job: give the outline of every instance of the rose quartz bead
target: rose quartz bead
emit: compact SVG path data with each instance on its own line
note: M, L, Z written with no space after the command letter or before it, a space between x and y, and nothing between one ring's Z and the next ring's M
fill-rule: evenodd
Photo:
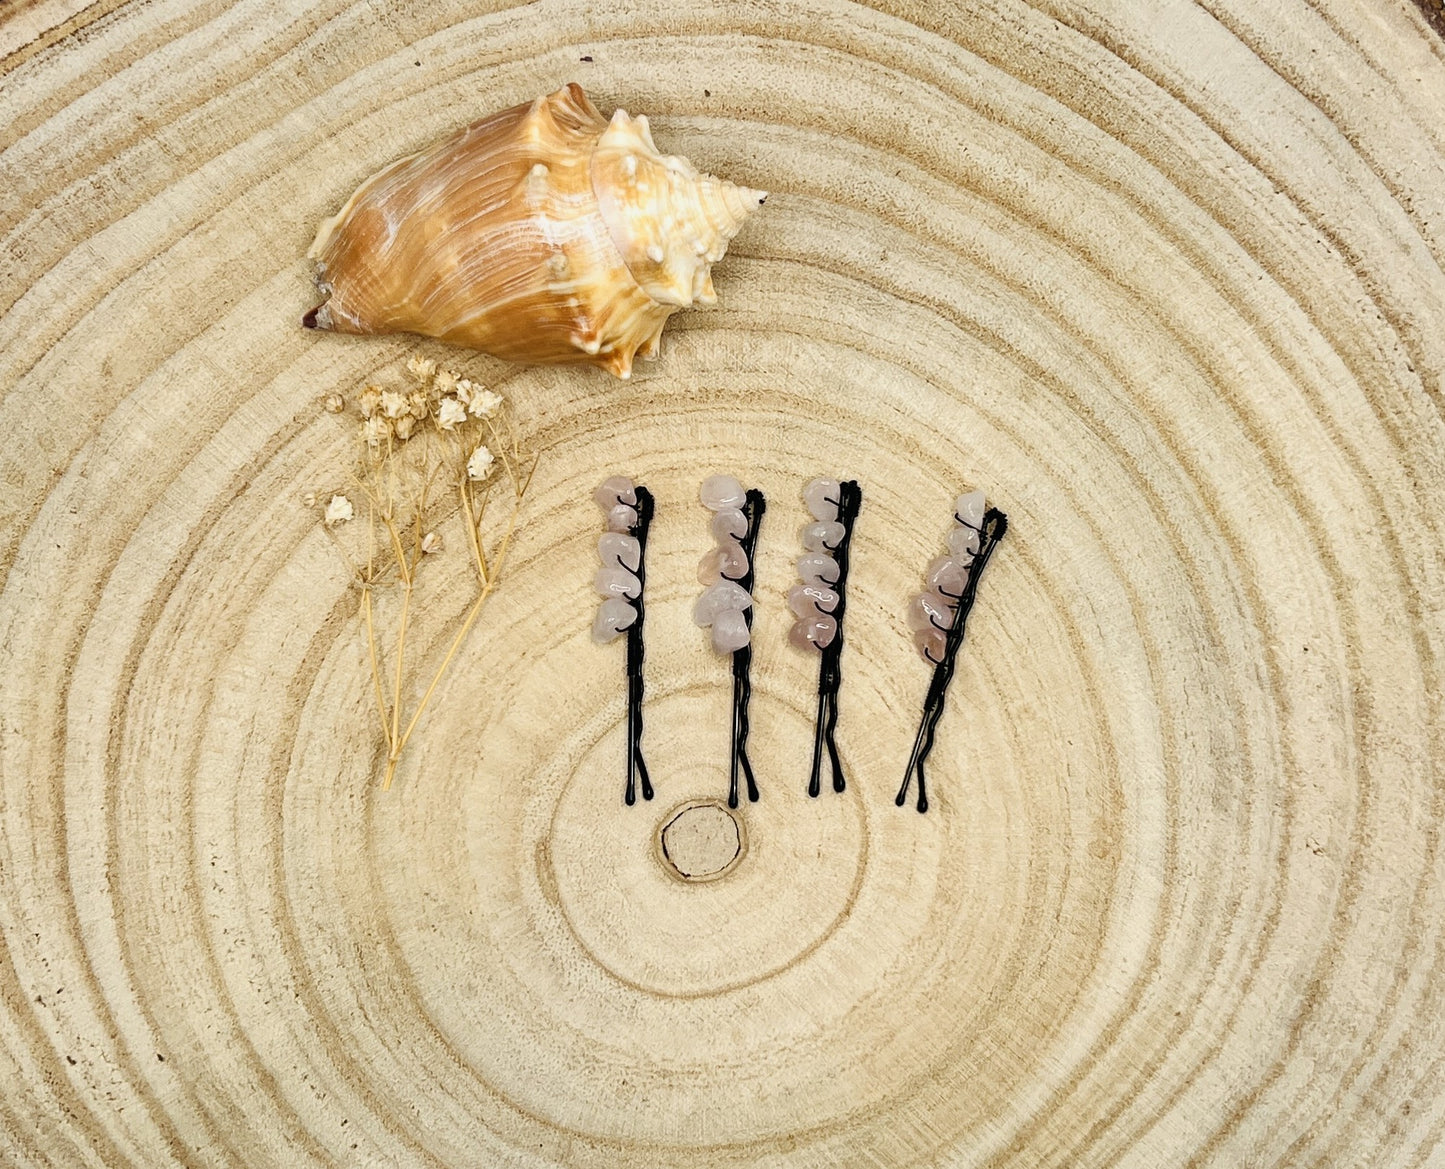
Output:
M788 603L792 612L800 618L809 618L819 613L831 613L836 606L839 599L838 592L821 585L805 585L799 584L790 589L788 596Z
M730 609L719 613L712 623L712 644L715 651L720 654L731 653L746 646L750 640L750 631L742 612Z
M746 501L746 492L737 478L727 475L713 475L704 480L699 491L702 505L714 511L726 509L740 509Z
M797 562L799 578L806 584L821 584L832 585L837 583L839 576L839 566L833 558L824 554L810 552L800 557Z
M967 569L959 565L945 555L936 559L929 564L926 574L926 580L934 590L958 596L962 594L967 581Z
M948 544L952 558L961 565L968 563L979 548L980 540L979 533L971 528L955 524L948 536Z
M602 644L613 640L623 631L633 624L637 615L635 608L626 599L611 597L601 602L592 629L592 637L595 642Z
M802 544L805 549L812 552L831 553L841 544L845 534L844 524L837 521L817 521L802 527L800 534Z
M599 537L598 546L599 555L604 566L618 566L634 571L638 569L641 558L640 543L636 538L626 534L614 532L608 532Z
M734 582L723 580L712 585L700 595L694 606L693 619L697 625L704 627L714 623L723 612L740 612L753 604L751 594Z
M608 511L607 523L609 531L626 533L638 524L638 517L635 507L620 503Z
M981 527L986 508L984 491L975 491L958 497L955 506L955 514L961 522L976 528Z
M602 566L596 573L594 584L595 590L604 597L618 597L637 598L642 585L639 578L626 568L611 566Z
M738 580L747 575L749 568L748 558L740 543L731 539L720 543L717 551L721 554L720 567L721 576L729 580Z
M637 503L634 483L631 479L620 475L607 478L595 491L594 499L600 508L609 512L620 503L633 507Z
M824 614L817 614L796 621L790 630L789 639L792 645L798 648L814 647L821 650L831 644L837 632L837 620L831 616Z
M833 521L837 519L840 494L840 485L838 481L824 478L818 478L809 482L803 489L803 498L810 513L817 521Z
M696 576L699 584L705 585L711 585L722 579L721 573L722 555L718 548L708 550L700 559Z
M915 597L909 607L907 620L910 629L915 631L932 627L941 627L945 630L951 627L954 617L954 611L947 599L935 592L929 591Z
M738 580L745 576L748 570L748 560L740 545L736 542L729 540L724 544L705 553L699 563L697 578L700 584L710 585L721 579Z
M746 534L748 526L747 520L741 509L727 508L717 512L711 522L711 531L714 539L720 543L728 539L741 540Z
M934 664L942 663L944 657L947 637L944 631L932 628L923 628L915 631L914 636L916 645L921 655Z

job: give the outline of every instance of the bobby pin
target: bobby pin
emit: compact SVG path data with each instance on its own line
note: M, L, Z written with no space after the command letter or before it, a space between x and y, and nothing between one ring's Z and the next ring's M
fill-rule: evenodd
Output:
M802 583L789 590L789 605L797 619L790 633L790 640L796 647L820 650L817 717L808 795L816 798L820 793L822 757L825 747L831 764L833 791L844 792L846 782L835 738L844 636L842 623L846 606L846 584L853 525L861 505L861 491L856 481L812 480L804 489L804 499L814 520L800 531L805 554L797 562Z
M905 803L910 784L916 769L918 784L917 811L927 812L925 765L945 703L946 693L964 637L966 620L974 604L979 580L992 552L1007 529L1007 516L996 508L985 509L984 492L975 492L958 497L954 518L958 522L948 537L949 554L932 561L927 570L929 589L914 599L908 618L921 654L935 666L920 727L895 804L901 807Z
M718 654L732 654L733 706L729 807L737 808L739 770L745 778L749 801L758 801L759 795L747 750L749 727L753 562L759 524L765 509L764 495L755 489L745 491L736 477L720 475L707 478L701 486L701 502L714 513L710 527L718 546L705 555L698 569L699 582L707 586L694 607L694 620L701 627L711 626L711 644Z
M606 514L608 530L599 538L598 549L602 563L595 580L596 591L603 597L592 629L595 642L606 643L627 631L626 673L628 694L627 757L625 804L634 805L639 779L643 798L650 801L654 794L641 752L644 648L643 637L645 562L646 540L655 505L650 491L621 476L612 476L597 489L594 498Z

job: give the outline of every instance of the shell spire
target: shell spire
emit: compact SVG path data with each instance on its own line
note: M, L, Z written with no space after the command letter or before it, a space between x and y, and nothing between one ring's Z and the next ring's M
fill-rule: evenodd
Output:
M307 327L360 334L410 332L435 337L516 361L535 363L592 362L626 379L635 355L655 356L667 318L679 308L716 302L710 272L748 215L767 195L700 173L684 158L658 153L646 119L619 110L610 121L603 119L577 84L573 85L473 124L427 150L398 160L361 185L337 214L323 222L311 250L324 300L302 319Z
M645 115L633 118L619 108L598 141L592 163L593 181L603 218L631 274L655 302L680 307L717 301L710 277L710 266L719 261L749 213L761 206L768 194L699 173L686 158L658 153Z

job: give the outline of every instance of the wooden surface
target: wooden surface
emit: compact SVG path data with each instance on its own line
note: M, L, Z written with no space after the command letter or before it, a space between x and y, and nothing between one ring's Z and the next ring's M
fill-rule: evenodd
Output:
M1445 1163L1444 633L1445 43L1404 0L851 6L839 1L627 4L48 2L0 14L0 770L0 1164L23 1166L1132 1166L1438 1166ZM577 79L600 106L650 114L660 146L773 195L717 270L720 307L675 317L658 362L625 386L594 370L524 370L435 346L304 333L310 236L362 178L456 125ZM349 435L319 404L420 349L502 389L544 455L510 572L446 680L392 791L380 792L369 678L348 570L303 497L346 485ZM726 792L727 672L689 622L695 562L709 544L697 482L728 470L770 494L760 556L754 737L764 800L743 810L742 854L713 880L683 881L665 867L659 830L680 809ZM854 780L845 797L805 798L816 663L784 643L802 481L824 472L862 481L839 737ZM902 623L958 490L979 486L1013 521L987 574L936 752L929 815L892 806L927 679ZM597 482L616 470L637 474L659 497L649 573L648 750L659 797L624 809L622 649L590 643ZM465 557L448 551L413 636L434 661L466 606ZM720 864L715 847L678 835L698 871Z

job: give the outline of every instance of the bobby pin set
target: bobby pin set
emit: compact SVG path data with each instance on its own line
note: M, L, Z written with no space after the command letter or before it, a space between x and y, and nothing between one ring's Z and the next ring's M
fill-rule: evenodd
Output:
M846 775L836 741L851 547L863 496L857 481L818 478L805 485L802 498L812 518L800 531L799 579L786 598L795 620L788 637L793 646L819 655L818 703L807 794L820 796L825 756L834 792L846 791ZM715 475L702 482L700 500L709 513L713 547L702 557L697 577L703 589L693 608L694 623L708 631L713 651L730 658L733 690L728 806L738 808L741 778L750 802L761 797L747 749L751 684L755 565L760 525L766 506L762 491L746 488L733 476ZM932 748L984 569L1007 528L1007 517L976 491L957 498L946 553L931 562L924 573L928 587L912 601L907 618L920 654L934 667L919 727L895 803L902 807L916 776L918 813L929 810L924 765ZM655 506L650 491L622 476L612 476L599 487L594 498L606 516L606 530L600 537L596 590L602 598L593 626L593 639L602 644L626 634L627 749L624 800L628 806L654 795L642 752L645 564L647 537Z

